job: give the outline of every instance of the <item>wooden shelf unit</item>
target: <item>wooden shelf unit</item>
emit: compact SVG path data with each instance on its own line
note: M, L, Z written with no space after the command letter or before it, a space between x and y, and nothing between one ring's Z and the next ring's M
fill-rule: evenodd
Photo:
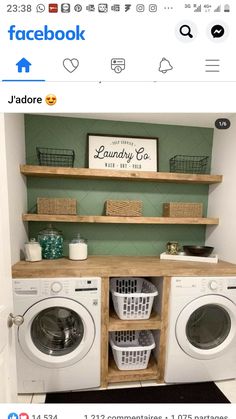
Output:
M30 165L20 165L20 172L26 176L37 177L59 177L64 178L97 179L126 180L139 181L177 183L187 183L210 184L221 183L223 178L222 175L200 174L160 172L138 171L131 171L98 169L80 168L58 167Z
M107 381L105 384L106 386L108 383L117 382L154 380L160 383L164 381L164 370L166 350L166 338L168 318L168 306L170 286L170 277L163 277L159 279L162 281L161 294L157 297L161 299L160 313L158 314L153 310L149 318L150 319L130 320L122 320L118 318L112 306L110 308L109 313L109 322L107 326L107 336L109 336L109 332L131 330L147 330L158 331L159 337L159 347L157 350L158 358L156 361L154 353L151 354L147 369L141 370L119 370L114 360L111 349L107 351L106 361L108 366L106 374L107 374Z
M86 215L58 215L36 214L23 214L22 218L23 221L44 222L58 222L81 223L93 223L116 224L175 224L210 225L219 225L219 218L208 218L186 217L185 218L179 217L126 217L108 216Z
M119 180L146 181L174 183L212 184L222 182L222 175L197 174L179 173L138 171L123 171L98 169L80 168L61 167L29 165L21 165L20 168L21 173L27 176L38 177L53 177L89 179L104 179ZM219 218L175 217L123 217L95 215L56 215L34 214L23 214L23 221L61 222L80 223L125 224L179 224L198 225L219 225Z
M67 258L52 260L43 260L34 264L23 260L15 264L12 268L12 276L14 279L25 278L47 278L52 280L66 277L77 278L85 276L101 276L101 302L102 306L101 333L101 387L107 387L109 383L116 382L124 382L154 380L159 383L163 383L165 367L167 334L168 328L169 296L172 276L183 276L187 277L206 276L212 277L217 276L236 276L236 264L220 261L216 264L193 262L161 260L157 257L151 256L89 256L87 260L81 261L72 261ZM110 277L125 277L129 276L140 277L163 277L163 282L161 311L159 316L152 313L151 317L147 320L130 321L118 319L110 309L109 286ZM119 330L140 330L148 327L160 336L158 351L158 361L151 357L147 370L121 371L114 365L112 355L109 359L109 332Z

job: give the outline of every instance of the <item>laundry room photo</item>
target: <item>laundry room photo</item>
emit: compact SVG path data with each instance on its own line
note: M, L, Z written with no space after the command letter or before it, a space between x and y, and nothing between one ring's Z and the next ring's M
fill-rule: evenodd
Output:
M13 403L32 405L115 404L119 405L158 404L208 404L225 406L236 403L236 269L235 240L236 228L234 188L236 172L235 161L236 114L196 113L138 113L0 114L0 177L0 224L1 228L0 265L1 296L0 301L1 336L0 367L0 405ZM17 409L13 410L8 419L18 419Z

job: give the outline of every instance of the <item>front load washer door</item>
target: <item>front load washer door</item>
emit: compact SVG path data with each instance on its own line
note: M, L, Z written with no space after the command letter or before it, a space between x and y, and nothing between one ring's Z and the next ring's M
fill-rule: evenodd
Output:
M67 298L54 297L43 300L30 307L24 314L24 323L18 329L18 339L21 347L26 356L39 365L52 368L58 368L72 365L84 358L89 351L94 341L96 331L92 316L84 306L74 300Z
M216 358L226 351L232 344L232 340L236 345L236 306L232 301L225 297L217 295L206 295L198 298L186 305L177 318L175 332L176 330L176 338L180 347L184 350L183 351L194 358L201 359L209 359Z

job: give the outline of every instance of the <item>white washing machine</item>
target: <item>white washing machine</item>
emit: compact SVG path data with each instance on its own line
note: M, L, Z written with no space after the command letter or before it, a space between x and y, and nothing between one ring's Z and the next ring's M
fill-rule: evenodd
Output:
M83 389L96 387L100 386L101 308L101 278L87 278L33 279L17 279L13 281L14 311L19 325L16 329L16 346L18 389L18 393L34 393Z
M165 382L170 383L195 382L230 379L231 378L236 378L236 277L172 277L171 284L169 308L169 320L167 340L167 350L165 372Z

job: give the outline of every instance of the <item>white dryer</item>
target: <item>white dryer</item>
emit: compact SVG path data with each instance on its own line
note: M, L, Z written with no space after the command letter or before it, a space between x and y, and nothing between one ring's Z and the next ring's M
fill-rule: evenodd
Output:
M172 277L171 284L169 307L169 320L167 342L167 349L165 371L165 382L171 383L211 381L236 378L236 277Z
M14 313L18 316L17 320L19 325L16 329L16 345L18 388L18 393L34 393L92 388L100 385L101 309L101 278L88 278L32 279L17 279L13 281Z

